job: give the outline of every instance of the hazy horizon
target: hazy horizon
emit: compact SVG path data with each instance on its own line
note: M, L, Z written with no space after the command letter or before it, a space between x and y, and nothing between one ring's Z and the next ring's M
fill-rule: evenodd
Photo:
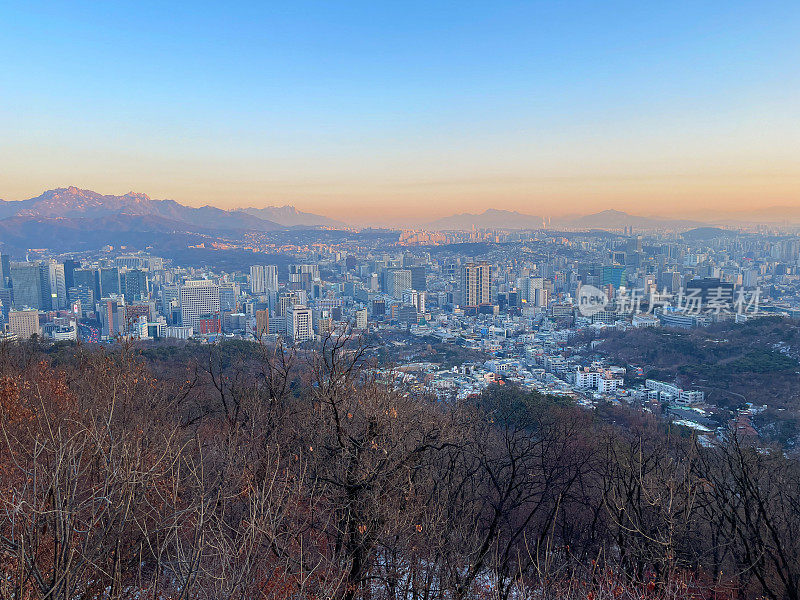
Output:
M480 216L492 210L519 214L563 223L569 219L590 216L611 211L623 212L631 216L658 219L666 221L692 221L709 224L735 223L738 217L743 223L755 215L765 219L759 223L777 223L784 219L796 221L800 216L800 206L788 206L774 205L759 207L714 210L706 208L698 208L680 213L667 213L648 212L648 207L640 205L638 210L623 210L615 206L601 207L588 212L570 212L566 211L550 213L520 210L501 206L479 207L472 211L450 212L426 218L409 216L374 218L365 217L360 218L356 215L307 211L301 206L289 204L264 204L230 207L221 207L227 210L233 210L270 208L274 209L293 208L298 211L332 218L350 226L378 226L416 228L432 224L439 219L453 217ZM5 201L20 201L38 197L51 191L73 188L83 191L89 191L106 196L122 196L129 193L144 194L152 200L176 200L172 198L157 198L143 191L134 189L123 192L113 192L77 186L58 186L29 197L13 199L0 198ZM178 201L189 207L214 206L220 207L214 204L203 204Z
M15 200L37 196L46 189L73 185L111 195L131 190L192 206L213 205L223 208L288 205L348 222L383 223L425 222L448 215L497 208L551 217L615 209L638 215L684 217L774 206L800 207L800 51L794 37L800 25L800 5L787 2L647 5L574 3L567 5L504 2L491 5L355 2L341 7L309 2L278 8L248 2L224 13L187 3L164 7L142 4L81 4L44 8L28 3L0 8L0 17L11 24L0 41L4 64L0 102L0 198Z

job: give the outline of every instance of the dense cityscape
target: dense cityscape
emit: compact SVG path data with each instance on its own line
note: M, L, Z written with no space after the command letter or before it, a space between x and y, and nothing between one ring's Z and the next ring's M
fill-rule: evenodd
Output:
M544 394L568 397L589 408L605 403L624 403L660 415L705 437L725 436L731 427L775 441L769 433L780 421L781 441L789 449L797 444L796 413L769 396L769 385L757 394L726 379L664 371L663 365L613 352L609 337L647 328L681 332L700 330L726 331L764 320L800 318L799 237L788 234L700 228L681 233L636 231L626 225L616 230L582 232L483 230L442 232L373 230L298 230L296 239L327 237L331 240L293 244L268 233L250 234L238 242L228 239L221 253L243 248L252 265L230 270L215 267L212 256L205 267L186 266L143 249L107 246L98 251L59 254L30 250L24 262L2 254L2 312L7 339L36 336L55 342L73 340L103 344L128 339L148 343L191 341L210 345L234 338L265 343L311 344L331 334L363 337L382 369L393 369L405 387L443 399L476 396L494 382L513 382ZM782 339L753 349L768 360L767 371L796 371L800 348ZM669 346L670 338L654 342Z

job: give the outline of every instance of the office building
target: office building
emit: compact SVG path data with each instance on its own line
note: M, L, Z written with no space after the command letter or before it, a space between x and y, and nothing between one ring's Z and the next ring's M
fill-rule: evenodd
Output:
M63 262L64 268L65 286L67 290L75 285L74 282L74 271L80 265L73 259L65 259Z
M279 316L287 316L291 306L301 304L305 304L304 299L305 295L299 292L288 292L281 295L279 298L277 307Z
M10 258L8 254L0 253L0 289L10 287L11 274L10 269Z
M313 310L313 325L315 333L319 336L325 336L331 333L334 327L334 322L330 311L325 309L319 310Z
M407 269L392 269L386 271L385 275L386 287L386 293L393 298L400 299L404 291L412 288L412 280L411 271Z
M200 324L201 318L220 314L220 301L219 286L208 280L189 280L180 288L181 317L183 326L191 326L195 332L200 331Z
M221 311L236 311L238 310L240 291L239 284L235 282L223 282L219 284L220 290L220 305Z
M289 310L286 320L287 334L294 342L301 342L314 339L313 318L311 309L303 305L293 305Z
M13 307L19 309L29 308L44 309L41 268L39 262L11 262L10 268L13 291ZM49 286L46 293L49 297Z
M64 265L55 261L49 261L46 266L48 273L47 277L49 285L51 308L55 310L63 310L67 308L68 303L67 292L64 269Z
M303 290L312 291L312 283L319 280L319 267L315 264L298 264L289 266L289 288L295 290Z
M427 291L427 266L410 266L411 276L411 288L420 291Z
M9 314L9 332L21 340L30 338L32 335L41 335L38 310L11 310Z
M601 286L612 285L616 290L625 285L625 267L621 265L604 265L602 268Z
M124 306L121 306L118 300L113 298L103 298L100 303L100 308L99 315L102 328L102 335L106 337L114 337L122 332L122 325L121 312L124 311Z
M102 296L120 295L121 291L120 275L119 268L115 267L108 268L100 268L100 286Z
M120 274L121 293L124 295L126 302L133 302L149 299L149 287L148 272L140 269L131 269L125 271Z
M78 288L84 288L88 290L91 290L93 298L100 298L100 284L99 273L96 269L88 268L86 269L75 269L73 273L73 287Z
M81 286L73 287L68 289L68 297L69 295L71 306L77 303L80 305L81 313L84 315L94 310L95 300L95 296L93 290L82 285Z

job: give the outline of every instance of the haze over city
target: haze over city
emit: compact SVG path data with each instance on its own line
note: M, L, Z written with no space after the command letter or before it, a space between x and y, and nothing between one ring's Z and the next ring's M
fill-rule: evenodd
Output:
M0 8L2 22L0 86L0 197L10 201L38 196L44 190L74 185L107 194L123 194L131 190L190 206L254 207L286 205L356 224L418 224L451 214L498 208L554 217L618 209L635 214L701 218L758 207L800 207L800 51L796 39L800 24L800 5L794 2L560 3L294 3L284 6L244 3L224 8L185 2L170 5L137 3L47 5L14 2Z

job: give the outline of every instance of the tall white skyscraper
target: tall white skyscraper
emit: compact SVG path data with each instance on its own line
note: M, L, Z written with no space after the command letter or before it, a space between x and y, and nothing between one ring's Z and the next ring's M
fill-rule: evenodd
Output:
M185 282L180 291L181 311L182 325L191 326L197 330L200 317L211 315L218 315L220 311L220 287L209 280L195 280Z
M250 289L253 294L264 294L270 291L278 291L278 270L276 265L254 265L250 267Z

